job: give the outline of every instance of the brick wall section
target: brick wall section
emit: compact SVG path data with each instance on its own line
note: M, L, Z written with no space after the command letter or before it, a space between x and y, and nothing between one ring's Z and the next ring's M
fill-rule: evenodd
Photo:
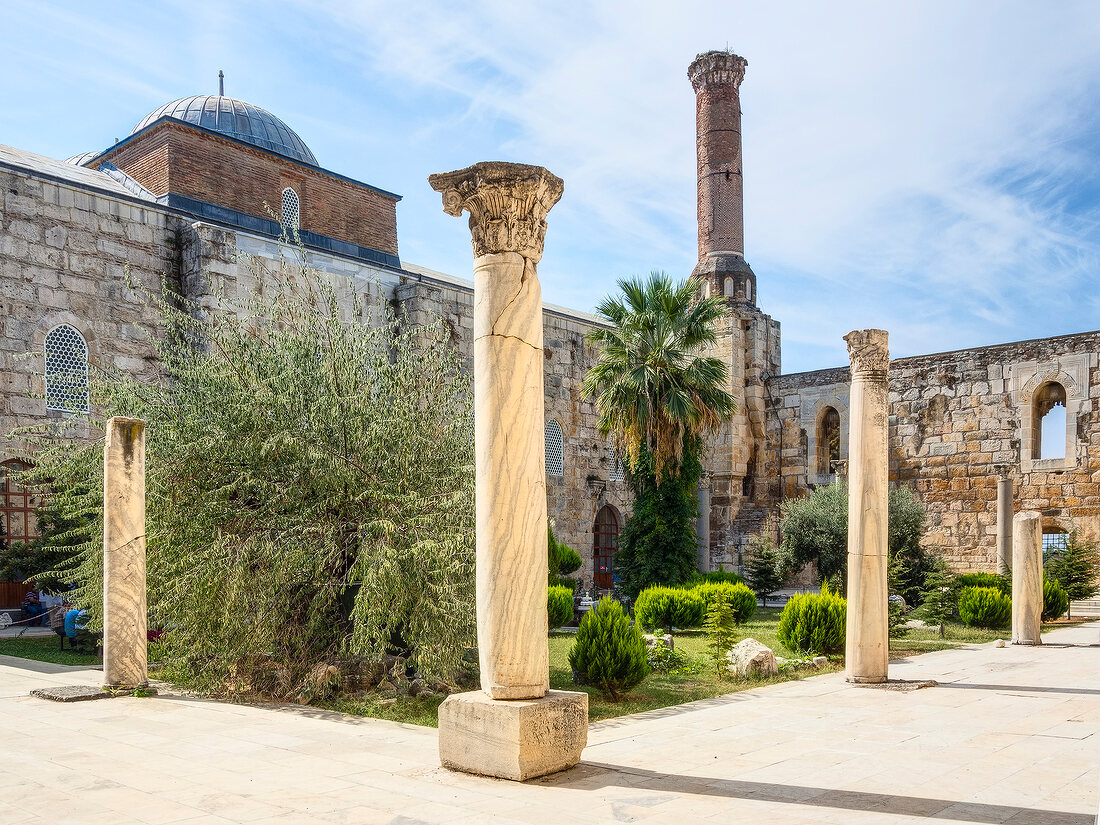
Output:
M47 415L43 393L43 342L48 331L63 322L77 328L88 342L91 363L123 370L141 379L152 379L155 373L148 336L156 330L155 314L128 282L159 292L163 274L178 280L178 263L175 239L179 221L165 212L15 172L0 170L0 309L0 433L7 435L12 429L36 424L59 414ZM20 445L8 443L0 453L2 459L20 455Z
M892 483L909 486L926 506L929 516L928 544L940 547L950 564L958 570L994 570L996 561L996 491L999 465L1006 465L1015 487L1015 511L1041 511L1045 531L1077 527L1086 537L1100 537L1100 331L891 361L890 385L890 474ZM803 409L810 399L828 399L830 394L847 403L848 369L842 368L780 377L768 383L775 402L769 411L767 472L772 503L808 492L810 467L807 446L813 419ZM1081 365L1077 419L1068 447L1069 460L1056 469L1047 465L1058 461L1028 463L1027 424L1034 411L1013 384L1042 382L1064 371L1072 361Z
M626 482L609 480L610 466L606 441L597 431L597 415L593 404L583 400L583 377L596 359L595 349L584 339L593 326L582 319L567 318L547 310L544 314L544 342L545 366L544 387L546 420L556 420L562 427L564 439L564 477L547 475L548 514L553 523L556 537L577 551L583 560L583 568L572 576L582 579L586 588L593 586L594 526L597 511L608 504L618 513L620 528L630 512L630 495ZM455 344L472 365L473 337L472 290L463 286L415 282L397 287L397 300L400 310L410 323L425 324L441 317L451 332Z
M290 187L297 192L300 202L301 229L397 255L396 198L305 165L178 123L162 122L96 159L96 164L108 160L160 197L169 191L270 220L272 210L278 220L283 189Z

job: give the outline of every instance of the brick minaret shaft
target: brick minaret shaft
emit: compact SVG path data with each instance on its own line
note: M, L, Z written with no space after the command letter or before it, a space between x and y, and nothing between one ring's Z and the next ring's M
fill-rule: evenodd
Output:
M740 87L748 63L743 57L723 51L713 51L698 55L687 71L696 95L699 260L692 274L703 282L706 296L723 295L730 309L718 332L718 340L707 354L721 358L729 367L728 389L738 405L734 416L709 443L705 462L706 476L700 492L700 507L709 517L709 529L700 531L710 547L701 549L701 566L713 567L718 563L739 564L750 534L761 531L768 492L758 480L768 476L765 424L765 379L780 372L780 326L756 307L756 277L744 258L743 199Z

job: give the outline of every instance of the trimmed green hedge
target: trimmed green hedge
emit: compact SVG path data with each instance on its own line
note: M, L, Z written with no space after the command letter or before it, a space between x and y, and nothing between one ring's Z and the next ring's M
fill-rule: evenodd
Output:
M640 592L634 604L635 620L645 628L697 628L702 625L706 606L704 599L695 589L688 589L657 586L651 586Z
M1004 628L1011 622L1012 599L995 587L966 587L959 593L959 616L966 625L990 628Z
M691 588L691 591L701 596L705 604L704 614L716 598L722 598L730 605L735 623L742 624L748 621L754 615L757 605L757 599L755 594L745 583L705 582Z
M980 572L976 573L961 574L956 577L957 589L961 590L968 587L991 588L999 590L1003 595L1011 596L1011 582L1005 577L997 574Z
M548 625L550 629L563 626L571 622L574 614L573 589L558 585L548 586Z
M777 633L778 640L791 651L816 654L837 653L844 651L846 628L846 600L823 586L821 593L795 595L787 603L780 617Z

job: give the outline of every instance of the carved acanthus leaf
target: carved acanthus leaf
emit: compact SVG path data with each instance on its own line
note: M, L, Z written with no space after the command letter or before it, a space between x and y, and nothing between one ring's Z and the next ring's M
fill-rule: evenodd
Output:
M482 162L461 170L431 175L428 180L433 189L441 193L445 213L458 217L465 211L469 212L474 256L504 252L516 252L537 263L541 258L546 229L546 216L562 195L564 187L563 181L542 167L504 162Z
M848 345L852 378L885 378L888 374L889 363L888 334L886 330L872 329L855 330L843 337Z

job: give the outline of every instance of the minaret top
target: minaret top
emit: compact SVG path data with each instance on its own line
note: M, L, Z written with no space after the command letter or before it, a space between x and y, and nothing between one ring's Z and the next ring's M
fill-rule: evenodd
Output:
M743 80L747 62L745 58L727 51L709 51L696 56L688 70L688 76L696 93L717 86L731 86L738 88Z

